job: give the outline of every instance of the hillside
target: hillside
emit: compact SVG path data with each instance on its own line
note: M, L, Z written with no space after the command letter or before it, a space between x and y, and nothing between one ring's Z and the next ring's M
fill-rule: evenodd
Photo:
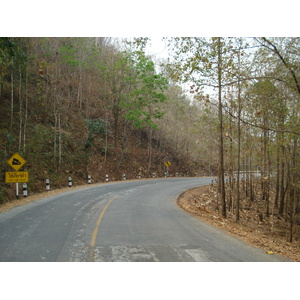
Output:
M180 87L169 83L164 75L155 71L154 63L140 51L131 48L125 52L118 49L116 45L111 44L109 38L94 39L84 38L1 38L0 43L1 54L0 103L0 153L1 163L0 204L15 198L15 184L4 184L4 172L12 170L6 162L17 151L27 162L21 170L29 172L28 194L45 191L45 180L49 178L51 188L64 187L68 185L68 178L72 177L73 185L86 183L88 175L92 176L93 182L104 182L107 173L110 180L121 180L124 173L127 179L141 177L163 176L167 169L164 163L170 161L169 174L174 177L176 173L186 176L206 171L194 152L194 141L197 137L197 133L192 133L185 122L188 112L195 121L198 109L190 104ZM176 119L177 126L169 125ZM189 109L194 109L192 116ZM184 133L189 133L188 139Z
M28 122L27 129L27 138L26 151L20 151L16 145L10 146L10 152L6 151L4 156L2 165L4 171L13 171L6 162L13 154L17 152L26 160L26 164L22 167L21 171L28 171L30 180L28 184L28 191L29 195L35 193L45 191L45 183L46 179L50 179L51 188L59 188L68 186L68 178L72 177L73 185L86 184L88 175L91 175L93 183L106 181L106 173L109 177L109 181L122 180L125 173L127 179L131 179L138 178L139 174L141 178L158 177L164 177L167 169L164 163L170 160L169 176L176 176L176 172L179 176L192 176L198 174L202 171L197 164L188 164L187 158L174 152L172 148L153 143L151 151L151 167L149 171L149 151L148 146L149 142L146 131L140 130L134 130L127 141L126 150L122 149L121 141L118 141L114 147L115 140L109 135L107 139L108 147L106 154L103 145L103 140L105 137L100 134L94 139L92 147L88 151L80 140L85 135L86 127L81 128L79 127L71 128L77 124L71 124L70 129L62 131L62 153L59 164L54 158L53 151L53 125L42 119L36 121ZM4 172L2 172L2 176L3 180L1 184L2 202L5 202L15 198L15 184L4 184ZM8 118L9 114L4 109L1 119L4 124L10 123ZM16 141L19 137L13 136L6 137ZM4 107L9 107L4 101Z

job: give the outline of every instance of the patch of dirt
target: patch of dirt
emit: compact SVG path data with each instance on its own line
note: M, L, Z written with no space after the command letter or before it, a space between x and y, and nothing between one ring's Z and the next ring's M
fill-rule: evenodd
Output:
M227 212L227 218L221 217L221 211L218 212L217 207L217 200L218 198L216 188L212 186L202 186L187 191L183 193L177 198L177 205L187 212L199 218L212 225L220 228L241 239L248 244L264 249L271 255L274 253L290 258L295 261L300 261L300 246L299 235L293 239L295 240L291 243L287 241L286 228L283 231L283 226L287 227L283 220L280 220L271 216L262 221L258 216L256 209L241 209L240 214L240 221L236 223L235 217L231 212ZM299 233L299 227L297 232Z

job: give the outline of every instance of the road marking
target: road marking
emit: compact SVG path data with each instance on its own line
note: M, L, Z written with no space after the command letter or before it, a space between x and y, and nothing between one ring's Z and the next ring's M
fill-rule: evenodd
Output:
M112 201L116 199L118 197L113 197L106 205L101 212L97 221L91 237L90 246L89 260L91 263L94 259L94 249L98 232L98 231L100 224L105 212L109 206L112 202Z

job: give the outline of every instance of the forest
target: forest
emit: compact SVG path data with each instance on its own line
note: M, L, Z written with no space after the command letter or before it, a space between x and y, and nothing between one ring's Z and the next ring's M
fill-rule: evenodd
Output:
M300 236L295 230L300 223L300 163L299 159L300 107L300 38L293 37L269 38L182 37L162 38L169 52L168 60L144 54L146 45L151 42L151 38L120 39L105 37L100 38L68 37L49 38L1 37L0 42L0 165L2 177L0 184L0 204L14 199L14 186L4 182L4 173L11 170L6 161L16 152L27 160L22 170L29 172L28 190L30 194L45 191L45 179L50 179L52 189L67 186L69 176L73 178L74 184L85 184L89 174L94 182L104 182L107 174L110 180L132 179L171 176L216 176L218 188L218 208L224 219L230 210L238 223L241 209L250 209L259 201L260 207L257 212L260 221L273 217L283 219L289 227L289 241ZM240 198L247 198L246 204L240 202Z

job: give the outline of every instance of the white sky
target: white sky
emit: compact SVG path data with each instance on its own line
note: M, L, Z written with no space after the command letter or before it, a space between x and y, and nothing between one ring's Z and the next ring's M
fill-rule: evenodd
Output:
M141 4L143 2L136 0L120 0L100 1L88 0L82 1L60 0L43 1L37 0L17 0L13 1L1 1L0 36L111 36L115 37L128 36L265 36L299 36L298 22L299 14L295 0L285 0L283 4L268 0L253 0L249 2L243 2L235 0L226 0L202 1L186 0L182 2L167 0L155 0Z
M150 37L151 39L148 43L146 49L146 53L149 54L151 53L159 57L166 58L168 57L168 52L166 47L164 41L162 41L162 37Z

